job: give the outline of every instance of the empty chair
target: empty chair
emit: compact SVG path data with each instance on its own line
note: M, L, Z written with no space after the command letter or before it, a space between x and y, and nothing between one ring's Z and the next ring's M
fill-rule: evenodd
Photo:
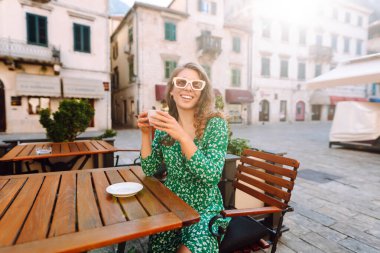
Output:
M297 174L297 170L300 163L296 160L265 152L245 149L241 157L241 163L238 167L233 184L234 190L238 189L259 200L263 203L263 207L224 210L217 216L212 219L209 224L210 232L218 238L221 253L227 253L249 248L255 250L272 246L271 252L276 252L276 245L280 235L284 216L286 212L294 210L288 204ZM214 222L218 219L224 217L232 217L232 218L225 232L222 228L212 229ZM270 221L274 214L280 217L274 226ZM223 234L225 237L221 240Z

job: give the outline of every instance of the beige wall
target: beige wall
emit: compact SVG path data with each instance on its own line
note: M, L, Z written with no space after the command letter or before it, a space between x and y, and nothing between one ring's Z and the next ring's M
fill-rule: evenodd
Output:
M24 44L25 49L32 48L26 42L26 13L30 13L45 16L47 17L48 37L49 46L54 46L60 50L61 62L62 66L59 75L62 79L67 77L99 80L98 85L110 81L109 44L109 31L107 11L108 11L108 4L107 0L87 0L81 1L69 0L51 1L47 4L36 4L26 0L2 0L0 3L0 39L9 39ZM54 75L51 65L47 67L47 71L41 72L41 65L33 65L22 63L22 68L11 71L2 63L0 63L0 77L4 82L6 89L6 104L7 128L6 132L43 132L44 130L38 121L40 118L36 115L27 115L27 97L22 97L22 106L18 107L10 106L10 96L16 96L16 73L24 73L44 75ZM110 102L110 94L105 92L103 98L95 100L95 127L88 130L101 130L111 127ZM83 53L74 51L73 46L73 23L90 26L91 32L91 53ZM51 98L51 109L55 111L59 102L59 98ZM37 47L41 48L49 49L45 47Z

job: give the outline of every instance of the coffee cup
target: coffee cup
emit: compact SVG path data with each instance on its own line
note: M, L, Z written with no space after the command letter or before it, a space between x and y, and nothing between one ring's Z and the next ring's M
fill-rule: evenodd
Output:
M152 122L151 117L152 116L157 114L157 110L151 109L152 110L148 110L148 117L149 123L152 127L154 125L150 122Z

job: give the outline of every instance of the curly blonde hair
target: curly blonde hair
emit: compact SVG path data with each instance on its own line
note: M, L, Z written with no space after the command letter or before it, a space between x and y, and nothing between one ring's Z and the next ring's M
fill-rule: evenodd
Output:
M194 116L194 124L196 137L199 141L203 136L207 123L210 118L216 117L225 118L221 112L214 110L214 94L212 86L210 81L205 71L202 66L196 63L190 62L178 67L172 72L171 76L168 81L167 85L166 94L166 101L168 102L169 110L169 114L175 118L178 122L179 116L176 104L173 98L170 93L173 89L174 85L173 82L173 78L177 76L181 71L185 69L189 69L193 70L197 72L201 80L204 80L206 83L205 87L202 91L198 102L195 109Z

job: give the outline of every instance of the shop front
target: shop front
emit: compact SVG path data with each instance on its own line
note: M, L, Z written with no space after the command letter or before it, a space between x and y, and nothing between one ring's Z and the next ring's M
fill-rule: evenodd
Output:
M228 113L230 123L247 123L247 104L254 102L252 93L248 90L229 89L225 89L225 99L227 104L226 108Z

